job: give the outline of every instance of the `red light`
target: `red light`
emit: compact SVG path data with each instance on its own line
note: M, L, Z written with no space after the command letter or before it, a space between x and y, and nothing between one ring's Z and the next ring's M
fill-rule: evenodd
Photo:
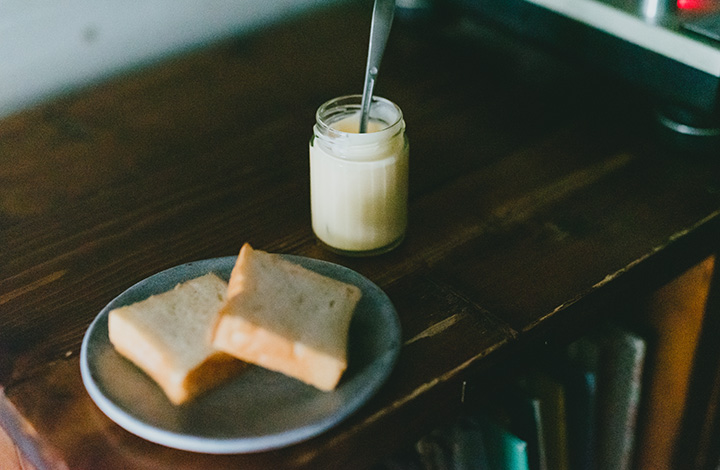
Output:
M678 9L683 10L708 10L713 9L717 7L717 2L713 0L677 0L677 5Z

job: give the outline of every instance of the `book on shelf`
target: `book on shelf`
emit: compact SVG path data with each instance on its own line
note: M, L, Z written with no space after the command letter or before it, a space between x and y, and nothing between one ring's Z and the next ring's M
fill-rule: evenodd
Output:
M646 406L639 433L637 468L667 469L673 468L673 456L681 435L683 417L687 412L687 406L707 406L711 403L697 403L696 396L690 396L690 383L695 365L696 353L703 328L705 313L716 259L712 256L688 269L681 275L660 288L650 296L641 313L642 320L653 332L655 339L654 349L649 355L649 374L647 383ZM708 331L708 340L705 344L716 342L716 331ZM705 409L696 408L693 412L701 418L706 413ZM718 348L710 344L710 349L717 352ZM715 372L699 372L705 375L711 375ZM702 384L706 377L697 377ZM685 461L682 465L692 465ZM692 426L700 426L699 422Z
M596 449L597 467L602 470L631 470L635 456L638 418L641 404L647 347L647 339L629 329L614 325L609 325L597 338L600 354L597 375L597 403L596 416L597 430L596 439L597 445Z
M632 468L634 456L638 420L643 392L643 381L647 351L647 338L632 328L609 321L598 325L592 333L577 339L566 348L565 360L557 360L556 374L560 377L565 390L567 429L570 469L624 470Z
M478 420L481 426L485 452L487 457L487 464L489 469L516 470L530 470L527 449L527 442L508 430L506 426L497 422L490 416L482 414L478 416Z
M472 416L462 416L451 425L442 427L434 430L419 440L415 447L417 455L416 461L418 466L424 470L493 470L489 465L483 432L480 422ZM411 460L406 458L405 465ZM408 467L403 470L410 470Z
M569 450L567 430L566 401L566 391L561 379L555 374L555 366L550 370L544 367L537 367L530 370L520 381L520 386L537 408L538 430L538 437L540 464L540 468L551 470L564 470L569 469Z
M513 469L546 470L546 467L538 467L539 439L540 434L537 403L526 396L518 387L514 380L495 382L493 386L483 386L476 390L471 386L468 390L464 400L466 407L466 419L479 425L480 434L482 438L485 457L484 466L469 467L473 469Z
M502 391L496 400L496 404L503 410L504 419L500 421L509 431L524 441L527 445L528 469L533 470L548 470L546 457L543 427L541 416L541 404L539 398L528 394L518 386L512 385Z
M517 380L511 380L496 388L487 388L478 396L471 398L478 405L470 407L472 416L477 415L480 421L490 421L503 430L523 442L523 451L526 456L528 470L548 470L545 461L543 435L540 417L540 404L538 399L526 393ZM484 434L492 431L484 429Z
M713 269L705 305L705 312L696 350L687 394L689 398L686 402L681 427L682 431L674 450L673 459L676 469L689 464L697 468L720 468L720 342L717 338L717 333L720 329L720 271Z
M596 461L597 385L600 354L598 343L587 337L582 337L570 344L567 349L564 367L564 383L566 391L568 442L570 469L575 470L594 470Z

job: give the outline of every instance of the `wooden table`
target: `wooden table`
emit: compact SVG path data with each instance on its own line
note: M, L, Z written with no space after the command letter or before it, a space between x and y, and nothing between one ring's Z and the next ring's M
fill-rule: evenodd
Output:
M316 108L327 99L361 90L370 12L366 4L332 7L253 34L165 60L0 121L0 380L6 396L1 401L37 432L19 446L44 442L52 454L73 469L364 468L458 414L467 388L482 389L535 353L582 333L624 300L649 291L716 250L720 224L720 159L692 157L661 143L653 132L647 98L593 71L578 68L496 33L453 22L441 27L396 23L375 91L404 109L411 146L410 225L405 243L389 254L366 259L342 258L323 249L312 235L309 216L308 142ZM104 305L127 287L163 269L194 260L235 254L246 240L261 249L328 260L359 271L386 291L400 315L404 342L397 365L377 395L341 425L309 441L279 450L247 455L217 456L188 453L152 444L121 429L96 408L81 383L78 355L85 330Z

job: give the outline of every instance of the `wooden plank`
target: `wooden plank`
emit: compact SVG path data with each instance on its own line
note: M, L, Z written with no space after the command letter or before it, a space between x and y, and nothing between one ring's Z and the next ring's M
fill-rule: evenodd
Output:
M189 54L0 121L0 381L21 413L66 456L72 468L299 468L362 468L460 410L463 383L493 384L493 377L555 338L569 338L591 325L607 304L656 287L706 255L720 230L720 161L687 158L657 146L643 119L643 100L632 90L613 87L532 49L513 46L502 35L459 47L456 41L398 24L385 59L377 92L397 102L405 112L411 148L410 228L405 242L393 252L375 258L344 258L322 249L310 229L307 148L316 107L329 98L353 92L361 81L366 47L368 8L354 6L330 9L266 31ZM193 260L235 254L244 241L266 250L309 256L345 265L368 277L387 292L399 310L405 342L399 362L387 385L363 410L336 429L305 444L257 455L217 457L183 453L153 445L122 431L94 407L79 378L78 355L84 331L103 306L130 285L162 269Z

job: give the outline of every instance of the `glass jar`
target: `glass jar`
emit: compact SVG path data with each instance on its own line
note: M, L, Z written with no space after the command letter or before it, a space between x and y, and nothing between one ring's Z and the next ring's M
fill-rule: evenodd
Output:
M313 135L310 141L310 167L312 228L318 239L335 252L348 255L363 256L384 253L396 247L404 239L407 221L409 149L402 112L397 105L383 98L373 97L370 109L367 133L359 133L361 95L350 95L333 99L318 107Z

